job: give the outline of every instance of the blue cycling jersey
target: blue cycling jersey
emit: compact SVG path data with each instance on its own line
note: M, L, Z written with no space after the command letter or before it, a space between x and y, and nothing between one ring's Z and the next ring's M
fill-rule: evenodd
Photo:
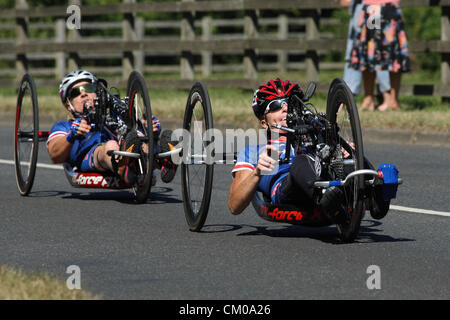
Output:
M76 139L73 144L69 157L66 162L72 166L81 167L81 163L86 155L91 149L99 144L115 139L115 136L108 130L104 130L98 131L91 130L84 138L80 139ZM47 146L50 141L57 137L63 136L67 136L71 132L72 121L62 121L55 123L50 131L49 136L47 140Z
M294 148L291 146L290 157L290 162L276 166L273 172L268 175L264 175L262 176L257 189L267 196L272 198L280 181L288 175L290 167L295 156ZM243 170L253 171L257 166L259 155L264 151L265 145L254 145L252 146L247 146L239 152L236 163L232 171L233 176L234 178L234 173ZM280 159L284 159L286 155L286 142L278 140L271 140L270 143L277 148L278 151L281 151Z
M73 144L69 157L66 162L73 167L77 167L83 171L96 168L93 167L93 160L86 161L88 154L93 154L93 150L99 145L105 143L110 140L118 140L116 134L112 132L105 127L101 130L91 130L83 139L76 139ZM49 142L54 139L62 136L66 137L70 132L73 121L62 121L54 123L47 140L47 148ZM153 118L159 131L161 130L160 122L155 116Z

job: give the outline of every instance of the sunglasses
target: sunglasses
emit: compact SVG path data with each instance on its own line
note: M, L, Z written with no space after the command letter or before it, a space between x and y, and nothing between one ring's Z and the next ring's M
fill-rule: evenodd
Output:
M97 88L94 84L84 84L79 86L78 86L71 89L71 90L68 94L68 99L72 100L82 94L82 90L86 93L95 93Z
M282 99L279 99L273 100L268 104L266 108L265 113L277 111L282 108L283 104L288 104L288 99L286 98Z

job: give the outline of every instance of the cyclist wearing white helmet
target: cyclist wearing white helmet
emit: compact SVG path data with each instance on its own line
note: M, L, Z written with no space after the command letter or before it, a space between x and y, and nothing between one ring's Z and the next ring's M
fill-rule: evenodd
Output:
M77 70L70 73L63 78L59 88L61 100L64 106L70 113L74 121L69 121L57 122L52 128L47 143L48 151L52 162L57 163L68 162L70 165L75 166L81 171L104 171L113 170L110 158L107 154L107 150L119 150L119 146L116 140L110 135L102 131L91 131L92 127L87 121L81 118L84 106L93 106L95 97L97 99L96 86L99 80L91 73L84 70Z
M109 130L92 130L96 123L88 123L82 116L85 106L93 108L95 99L97 98L97 87L98 83L105 80L99 79L91 73L85 70L77 70L70 73L64 77L59 87L60 97L65 109L70 112L70 117L72 120L57 122L51 129L47 144L48 151L52 162L57 163L67 162L73 167L77 167L79 171L87 172L97 171L102 172L115 170L111 158L107 153L110 150L119 150L118 136ZM162 130L158 119L154 116L153 121L153 131L158 132ZM124 173L123 179L129 183L127 175ZM129 172L129 170L124 170L124 172Z
M76 90L72 92L71 90L74 85L78 83L77 88L81 81L83 81L92 84L84 88L89 91L94 89L92 92L86 92L89 93L95 93L95 88L98 80L93 74L87 71L83 70L77 70L72 72L71 72L64 77L59 87L59 91L62 103L74 115L78 115L78 116L82 113L82 109L83 105L81 105L81 110L77 111L71 101L75 95Z

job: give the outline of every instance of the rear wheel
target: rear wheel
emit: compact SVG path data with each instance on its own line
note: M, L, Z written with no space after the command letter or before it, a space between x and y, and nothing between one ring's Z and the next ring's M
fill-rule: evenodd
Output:
M154 139L152 121L152 115L148 90L144 79L138 72L134 71L129 76L127 88L127 95L129 98L129 116L131 129L137 132L140 139L144 144L140 151L141 157L137 161L136 167L137 173L137 182L133 187L136 203L145 203L149 196L151 189L152 174L154 157Z
M212 189L214 167L212 159L208 157L207 148L212 139L204 133L210 133L213 126L212 110L209 95L203 83L197 82L192 88L189 95L186 107L183 125L183 129L190 133L188 147L183 149L183 161L181 165L182 190L186 220L191 231L200 231L204 224L208 213Z
M31 190L34 180L38 154L39 141L38 104L36 88L34 81L31 75L25 74L22 79L19 89L16 112L15 131L14 145L15 149L14 155L16 180L19 191L22 196L28 195Z
M362 136L357 106L350 90L343 80L339 79L335 79L332 83L329 90L327 104L327 117L330 122L337 125L337 129L335 133L335 139L336 147L333 157L334 166L331 171L332 179L343 179L349 173L356 170L364 169L364 157ZM341 239L345 242L351 242L357 237L364 212L364 176L361 175L354 178L348 186L344 187L345 199L345 207L347 211L347 215L344 222L337 224ZM353 161L346 161L346 166L344 167L344 159Z

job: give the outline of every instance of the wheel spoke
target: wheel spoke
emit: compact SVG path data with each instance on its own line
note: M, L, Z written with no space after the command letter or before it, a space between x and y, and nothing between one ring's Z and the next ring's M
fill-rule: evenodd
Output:
M38 111L36 90L33 78L29 74L25 74L20 84L17 106L17 113L15 131L15 166L17 186L21 195L27 195L31 189L34 179L37 159L39 138L38 137Z
M182 173L182 185L185 214L187 222L191 231L198 231L202 228L208 212L212 186L212 178L213 166L204 161L204 156L206 153L207 142L203 138L208 129L212 129L212 119L211 108L208 93L202 84L196 83L191 90L186 107L186 113L183 128L189 130L192 141L187 155L186 155L188 162L184 162L181 167Z
M132 118L130 120L134 127L130 129L137 131L138 136L142 143L144 144L140 151L142 157L137 161L138 177L138 183L133 187L136 202L141 203L146 201L149 195L151 188L151 183L153 171L153 159L154 155L153 150L153 134L151 121L152 117L150 104L150 100L144 78L139 73L134 71L130 75L128 80L127 95L130 99L130 103L129 107L131 111L130 114Z
M204 191L206 168L202 165L188 165L188 175L190 188L189 189L189 195L194 215L198 215L200 209ZM202 133L204 133L206 128L205 119L203 112L203 107L199 101L193 106L193 118L190 125L191 131L191 135L193 138L193 143L191 147L191 154L204 154L205 145ZM201 144L197 143L201 140Z
M341 79L335 79L332 83L330 87L327 105L327 117L339 127L337 143L340 152L335 153L335 158L338 162L347 159L352 159L352 163L345 165L344 175L348 174L349 170L353 171L364 168L364 160L361 131L358 114L357 107L354 101L352 93ZM342 240L346 242L353 241L356 237L359 231L360 224L363 213L363 200L361 197L361 189L365 186L361 182L362 176L353 179L349 185L343 188L345 199L345 208L348 212L347 221L337 224Z

